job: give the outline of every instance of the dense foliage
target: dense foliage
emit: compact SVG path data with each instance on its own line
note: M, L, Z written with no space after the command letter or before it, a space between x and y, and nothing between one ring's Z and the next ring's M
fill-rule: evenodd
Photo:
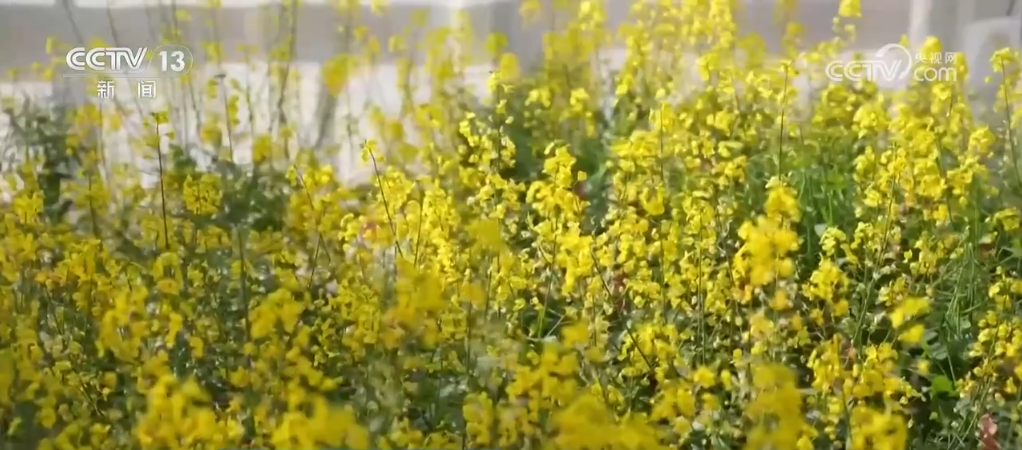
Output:
M420 77L405 58L397 91L409 93L396 118L371 108L361 117L339 114L306 130L282 113L293 96L290 41L271 51L274 101L260 100L239 80L186 78L181 84L204 84L198 99L172 103L163 111L50 108L13 99L4 104L11 117L3 168L6 197L0 231L0 449L436 448L649 449L1019 449L1021 436L1022 254L1018 210L1022 184L1017 145L1020 57L1007 49L994 55L995 118L981 120L967 99L964 58L952 64L959 79L917 83L887 92L868 82L830 82L822 70L855 32L846 21L859 15L857 1L843 0L835 39L798 53L798 25L789 26L782 58L769 59L757 37L737 37L730 0L637 2L626 25L612 34L599 1L564 0L557 3L571 18L545 37L544 64L526 74L496 35L486 43L496 66L481 105L463 76L469 57L452 49L473 39L466 23L412 40L412 30L384 45L352 25L340 31L349 47L323 67L322 78L335 107L351 97L344 87L377 60L379 49L426 55ZM332 161L341 146L302 138L330 128L350 142L361 142L368 121L378 133L359 147L370 175L363 186L340 180ZM155 173L146 183L138 166L108 162L102 134L116 131L133 116L145 115L145 132L129 143ZM592 62L612 44L628 50L621 70L610 72ZM553 13L523 0L521 13L532 21ZM195 133L182 121L181 109L202 111ZM337 8L358 25L358 1L344 1ZM417 81L431 88L427 102L412 100ZM296 5L284 5L279 16L284 24ZM276 104L262 119L246 114ZM941 51L931 38L921 52ZM234 154L251 148L250 162Z

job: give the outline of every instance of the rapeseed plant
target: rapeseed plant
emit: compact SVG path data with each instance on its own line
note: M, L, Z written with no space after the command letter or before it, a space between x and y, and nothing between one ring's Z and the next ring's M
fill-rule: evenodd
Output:
M955 63L958 80L919 82L891 92L866 82L831 82L821 79L823 66L853 37L859 2L842 0L834 39L800 52L798 23L789 24L780 60L764 58L764 42L736 31L733 0L635 2L617 35L608 30L601 1L558 0L554 6L567 21L544 38L544 58L537 70L524 70L497 35L487 41L486 58L496 61L482 106L466 86L472 31L466 21L416 40L410 28L383 44L367 33L356 1L337 2L346 49L322 66L322 79L334 108L353 99L346 86L387 50L401 55L424 49L425 61L401 60L398 91L406 94L398 118L367 109L377 137L363 141L358 117L331 117L307 130L287 112L294 99L293 34L269 52L271 102L235 79L191 74L180 81L181 102L156 111L87 107L59 116L10 101L17 163L4 168L0 255L0 447L14 449L430 448L635 449L913 449L1016 448L1022 444L1022 339L1019 195L1022 191L1017 144L1020 56L1009 49L994 54L997 121L983 120L967 102L963 57ZM129 143L157 172L151 184L135 168L106 161L101 138L132 118L144 119L144 133ZM340 180L331 162L337 150L321 138L328 127L358 146L371 175L361 187ZM593 63L616 40L628 51L621 71L609 74ZM526 21L555 14L534 1L521 2ZM275 17L286 31L298 5L288 2ZM187 14L180 13L165 38L179 41ZM424 103L410 95L421 81L432 93ZM213 41L204 50L214 63L224 50ZM789 18L796 2L783 1L777 17ZM684 75L694 53L696 74ZM235 152L250 146L249 162Z

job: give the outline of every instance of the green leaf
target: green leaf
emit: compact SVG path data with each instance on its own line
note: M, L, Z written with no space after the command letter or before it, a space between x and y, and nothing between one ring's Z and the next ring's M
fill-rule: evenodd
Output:
M942 343L938 342L933 344L929 347L928 352L930 356L933 360L940 361L944 360L948 358L948 352L947 347Z
M947 377L943 375L937 375L932 378L931 383L930 391L934 394L947 393L954 393L955 389L953 381Z

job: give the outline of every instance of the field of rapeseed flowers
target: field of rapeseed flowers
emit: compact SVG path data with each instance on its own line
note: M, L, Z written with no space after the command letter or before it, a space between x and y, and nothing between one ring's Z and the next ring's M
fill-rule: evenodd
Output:
M737 37L730 0L636 2L628 26L608 32L599 1L565 0L558 4L570 17L562 31L545 36L545 63L525 71L494 36L486 45L497 64L482 105L467 92L460 74L468 58L449 45L467 39L466 24L422 38L431 97L426 103L407 102L400 118L373 116L381 137L362 144L362 157L374 170L364 187L340 182L324 149L297 145L295 123L279 117L260 134L234 132L247 92L229 79L184 80L206 86L200 137L188 138L173 108L147 117L147 134L132 144L158 167L158 181L146 186L134 168L109 167L96 136L118 123L93 106L67 111L7 103L18 132L10 139L22 162L5 168L0 229L0 449L438 448L581 449L1009 449L1022 447L1022 314L1022 241L1019 229L1022 173L1017 145L1020 57L1007 49L993 56L998 96L985 115L967 100L964 63L956 62L958 80L913 83L898 91L882 91L869 82L834 83L822 70L853 34L858 1L844 0L834 27L845 37L796 53L799 26L790 26L782 59L768 59L756 38ZM383 47L409 48L411 41L374 42L353 26L349 38L363 52L339 55L323 68L324 83L340 99L347 81ZM622 70L608 76L591 62L612 38L628 45ZM273 53L278 84L287 83L288 44ZM252 163L234 163L231 152L244 142L253 149ZM543 16L533 1L522 1L522 15ZM808 77L812 89L796 88L795 77ZM358 3L344 1L337 8L354 12Z

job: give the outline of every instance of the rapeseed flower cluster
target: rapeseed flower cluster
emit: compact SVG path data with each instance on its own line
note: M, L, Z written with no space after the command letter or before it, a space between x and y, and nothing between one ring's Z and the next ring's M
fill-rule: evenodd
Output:
M429 87L428 101L406 100L397 118L367 109L376 135L359 146L371 176L361 186L341 181L331 162L337 147L300 139L309 133L279 110L245 115L293 101L290 38L266 54L279 101L259 101L239 80L191 76L179 81L199 98L145 115L145 131L130 143L155 169L155 182L144 181L137 168L108 163L98 138L143 112L82 107L69 113L63 129L39 120L29 105L13 101L16 164L4 166L0 235L0 449L390 448L867 450L1017 448L1022 444L1022 313L1021 169L1017 144L1020 59L1014 50L995 53L993 119L967 101L964 57L953 63L959 79L916 83L888 92L871 83L823 80L823 68L854 36L859 1L842 0L834 39L799 51L800 25L789 23L780 60L767 59L762 40L737 33L734 0L635 2L621 30L608 30L605 6L597 0L557 0L554 11L524 0L520 10L526 22L557 16L561 26L544 37L543 64L525 71L496 35L486 42L487 59L497 61L482 105L465 86L473 33L467 20L414 39L411 28L383 43L367 33L357 1L334 2L347 21L340 33L349 49L322 66L323 84L338 103L352 100L346 86L384 52L425 55L425 60L400 59L398 93ZM627 49L621 70L610 74L592 63L612 44ZM361 117L331 117L341 135L356 143ZM783 1L777 17L788 21L797 2ZM277 16L283 27L298 6L288 2ZM212 62L224 51L213 41L204 51ZM187 109L201 111L199 124L182 122ZM183 26L165 31L168 42L181 38ZM245 145L253 150L247 163L234 153ZM372 2L373 13L387 15L386 4Z

